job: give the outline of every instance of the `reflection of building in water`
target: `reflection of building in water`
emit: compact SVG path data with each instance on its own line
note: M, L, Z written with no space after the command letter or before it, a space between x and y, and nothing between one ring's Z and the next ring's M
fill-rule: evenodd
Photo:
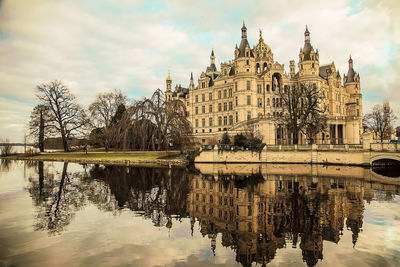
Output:
M266 182L258 182L264 178L260 175L253 175L246 177L242 177L227 175L215 177L202 175L192 180L192 190L188 197L188 207L190 215L197 218L201 225L201 233L215 239L216 233L222 233L222 245L230 247L236 251L238 261L245 266L250 266L252 262L264 264L272 260L278 248L283 248L290 242L294 248L299 245L302 251L303 259L310 266L314 266L322 258L323 240L337 243L345 226L353 232L353 244L357 241L358 234L362 225L362 218L364 198L372 198L373 192L365 192L362 180L337 178L336 179L324 178L313 179L312 177L284 177L276 175L268 176Z

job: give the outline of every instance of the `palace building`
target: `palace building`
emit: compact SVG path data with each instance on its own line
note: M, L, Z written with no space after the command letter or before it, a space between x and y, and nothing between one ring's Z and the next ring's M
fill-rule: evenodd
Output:
M198 138L200 143L208 144L220 139L223 132L228 132L231 136L245 131L251 131L262 138L266 144L291 144L290 135L282 124L277 123L276 117L281 116L284 111L282 107L282 100L277 92L282 89L298 88L304 84L311 84L320 88L323 95L323 101L328 117L328 128L314 137L314 142L322 144L359 144L362 128L362 96L360 92L360 77L354 70L351 55L349 59L347 75L341 76L334 63L321 65L318 49L314 49L310 40L310 32L306 26L304 45L300 50L297 68L294 59L289 62L289 73L285 72L284 65L274 61L274 56L272 50L264 40L260 29L259 42L251 48L247 36L247 28L243 22L240 45L235 47L233 60L221 64L219 70L215 63L214 51L211 52L210 64L201 74L195 86L192 72L190 79L189 88L184 88L179 85L172 89L172 79L169 73L166 82L166 101L179 99L185 103L187 111L187 118L192 124L194 137ZM299 137L299 144L306 144L308 139L300 132Z

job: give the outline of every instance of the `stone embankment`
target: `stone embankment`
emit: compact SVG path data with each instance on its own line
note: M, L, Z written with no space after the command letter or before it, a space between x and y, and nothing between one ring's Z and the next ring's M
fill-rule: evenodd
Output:
M320 145L268 145L264 147L262 151L256 152L243 149L238 150L233 147L219 146L217 145L213 147L208 146L204 146L200 154L195 160L196 163L285 163L308 164L323 164L370 166L375 162L379 160L392 160L400 162L400 144L395 143L391 144L376 144L371 142L368 138L364 138L364 143L359 145L328 145L324 144Z

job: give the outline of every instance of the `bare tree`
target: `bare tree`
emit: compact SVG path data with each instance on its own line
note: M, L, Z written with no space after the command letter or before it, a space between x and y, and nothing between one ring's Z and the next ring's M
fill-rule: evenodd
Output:
M276 91L275 95L279 97L275 101L275 107L282 111L275 114L274 120L277 125L285 125L289 135L292 138L293 144L298 144L298 137L300 132L307 135L310 141L320 132L325 130L327 122L327 118L325 113L327 110L327 106L324 102L324 96L322 92L322 89L313 84L308 83L302 84L299 87L295 86L291 88L287 86Z
M33 109L30 116L29 127L30 135L36 139L36 137L38 141L38 145L40 152L44 152L44 139L50 135L47 131L48 126L51 115L50 111L47 106L43 105L38 105L33 108Z
M10 143L9 139L5 138L1 139L0 137L0 144L1 142L0 151L0 155L4 156L8 156L14 153L13 151L13 147Z
M76 97L72 94L68 88L58 80L54 80L43 84L37 85L37 97L42 105L46 106L50 111L51 116L48 121L48 126L49 132L53 135L61 135L63 146L65 152L69 151L68 140L70 138L77 134L83 134L84 128L87 125L88 121L87 117L84 111L76 101Z
M392 129L392 124L397 118L394 113L390 106L389 102L385 102L381 105L378 104L373 107L372 112L365 115L363 122L374 132L381 142L386 138L390 138Z
M111 131L110 127L117 112L118 108L122 105L126 105L127 98L120 90L114 89L112 92L104 93L98 95L93 103L89 107L89 111L92 117L90 121L91 123L91 127L95 130L95 134L96 139L101 141L105 147L106 151L108 151L111 139Z

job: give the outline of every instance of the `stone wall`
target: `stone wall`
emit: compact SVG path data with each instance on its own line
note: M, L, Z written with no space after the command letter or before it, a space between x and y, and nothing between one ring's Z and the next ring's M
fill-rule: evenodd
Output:
M195 160L196 163L286 163L309 164L326 164L349 165L357 165L370 166L374 160L384 158L398 160L400 159L400 146L397 144L369 144L370 149L364 149L360 147L352 148L347 145L338 146L322 147L315 145L300 148L297 146L277 146L275 147L267 146L260 152L255 152L247 150L242 151L220 150L217 145L211 150L203 150Z

